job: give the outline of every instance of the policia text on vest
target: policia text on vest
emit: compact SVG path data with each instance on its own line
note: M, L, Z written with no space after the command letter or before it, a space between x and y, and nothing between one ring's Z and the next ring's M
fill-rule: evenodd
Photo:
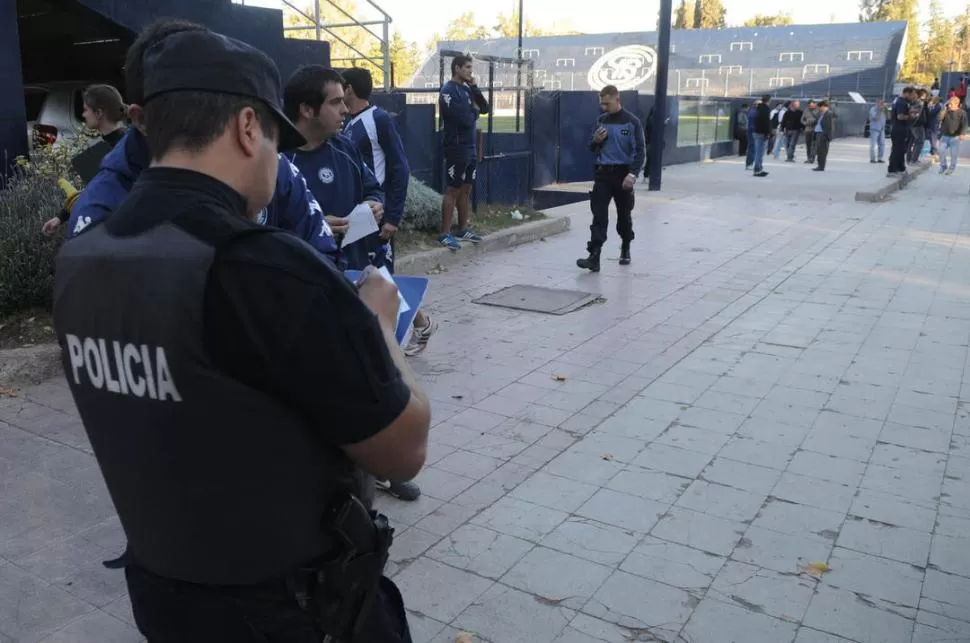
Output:
M129 343L86 337L82 339L69 333L64 336L74 384L79 386L88 385L96 389L140 398L147 397L153 400L178 402L182 401L171 374L164 347L150 347L144 344L139 346ZM82 383L82 374L86 376L86 382Z

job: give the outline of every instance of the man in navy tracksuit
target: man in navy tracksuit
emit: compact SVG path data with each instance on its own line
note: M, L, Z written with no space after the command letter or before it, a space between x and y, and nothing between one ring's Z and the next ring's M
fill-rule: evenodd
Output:
M339 239L349 228L349 216L356 206L366 203L379 224L384 218L384 192L374 172L364 163L354 141L340 133L348 111L344 103L343 78L334 70L318 65L307 65L297 70L286 85L284 92L284 103L287 115L297 126L308 142L307 146L286 154L306 178L311 192L325 207L325 219ZM377 232L346 246L340 245L341 269L363 270L369 264L380 267L389 247Z
M601 248L607 237L609 206L611 200L615 203L617 212L617 232L621 239L620 265L630 265L630 245L634 237L632 214L634 203L633 187L645 161L645 139L642 124L636 116L621 107L619 89L609 84L600 91L600 102L603 113L596 121L589 149L596 154L596 161L593 190L590 194L590 205L593 216L590 241L587 246L589 257L577 260L577 266L595 272L599 272Z
M82 191L73 206L68 224L68 237L72 238L109 217L123 201L141 172L149 166L151 159L145 135L136 127L130 127L120 142L102 160L100 171ZM280 156L275 195L269 205L259 214L257 221L262 224L281 228L293 233L332 259L336 258L337 246L332 233L324 218L320 207L298 170L284 157Z
M483 239L470 229L470 196L477 174L477 120L481 114L488 114L490 106L475 82L473 74L473 62L470 56L460 55L453 59L451 65L452 78L441 87L439 98L439 109L443 132L442 136L447 182L447 186L442 203L442 227L439 242L453 251L460 249L460 240L478 244ZM454 235L451 230L453 217L456 206L458 211L459 229Z

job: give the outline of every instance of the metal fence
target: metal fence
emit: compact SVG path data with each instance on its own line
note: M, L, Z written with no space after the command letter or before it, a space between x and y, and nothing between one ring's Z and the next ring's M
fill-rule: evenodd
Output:
M677 122L677 147L687 147L733 141L734 136L734 101L688 97L681 96L678 101Z

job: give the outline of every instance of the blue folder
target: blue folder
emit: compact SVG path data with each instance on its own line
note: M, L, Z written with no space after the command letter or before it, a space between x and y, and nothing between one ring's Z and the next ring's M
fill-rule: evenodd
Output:
M427 277L403 276L394 275L393 279L400 293L409 306L408 310L399 315L395 336L399 344L403 344L416 314L422 305L428 289L429 281ZM361 271L355 270L347 270L343 274L354 283L359 279Z

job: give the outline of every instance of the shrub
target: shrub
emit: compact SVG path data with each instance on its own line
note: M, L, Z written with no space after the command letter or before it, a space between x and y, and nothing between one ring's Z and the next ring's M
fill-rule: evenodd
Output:
M58 186L56 178L29 167L18 167L0 190L0 316L36 308L50 310L52 302L53 274L54 258L61 242L61 235L46 237L41 230L43 222L58 214L65 196Z
M412 177L409 182L402 227L405 230L436 231L440 228L442 196L424 183Z

